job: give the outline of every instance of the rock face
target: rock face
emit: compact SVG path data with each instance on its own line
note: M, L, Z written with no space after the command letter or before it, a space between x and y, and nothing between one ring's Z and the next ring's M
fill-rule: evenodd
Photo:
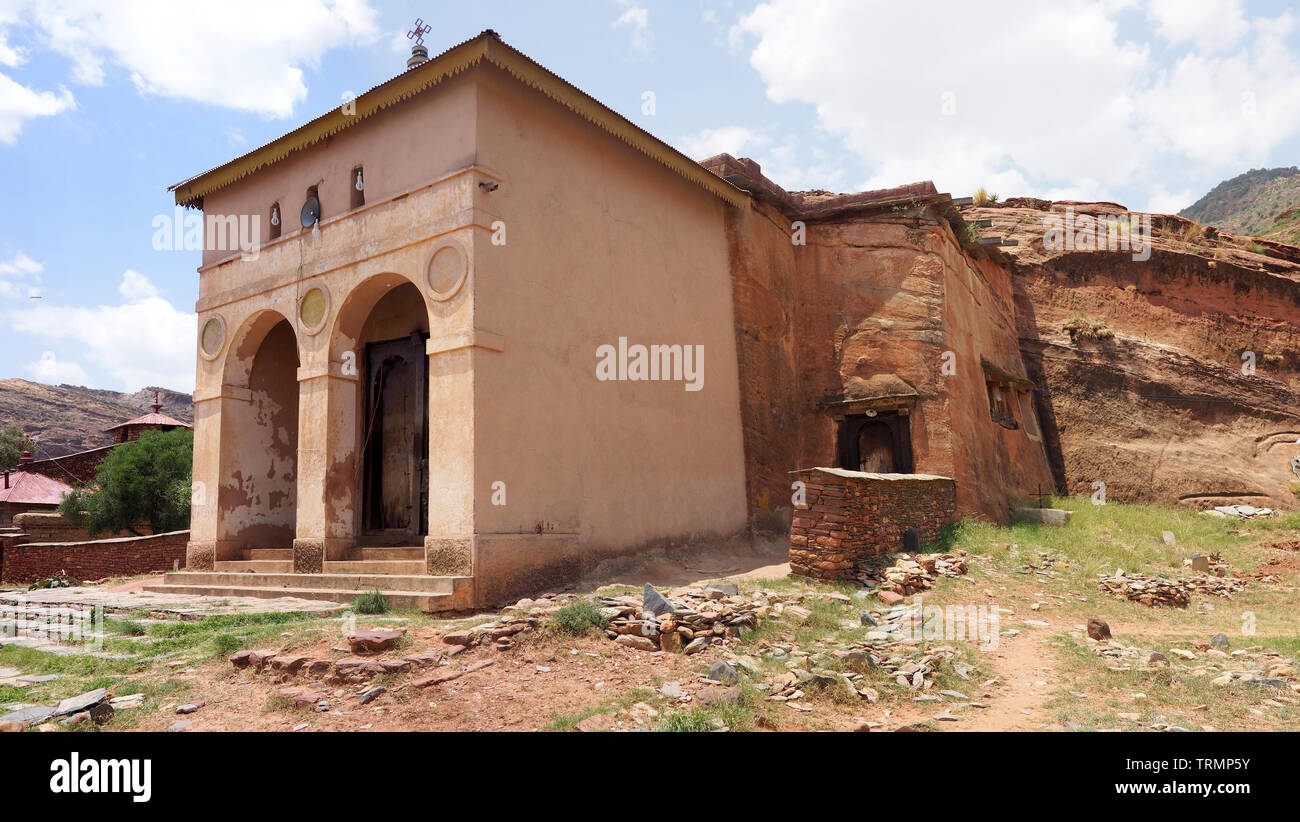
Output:
M1094 494L1102 481L1110 501L1182 504L1201 509L1236 503L1291 509L1298 504L1291 485L1299 479L1290 466L1300 425L1300 248L1265 240L1238 238L1168 215L1152 216L1153 242L1149 260L1134 260L1131 251L1045 249L1046 219L1064 219L1068 207L1077 215L1123 214L1116 204L1011 199L997 206L962 210L967 220L990 219L994 223L983 234L1015 239L1020 245L1006 249L1005 262L1013 274L1017 326L1057 484L1071 494Z

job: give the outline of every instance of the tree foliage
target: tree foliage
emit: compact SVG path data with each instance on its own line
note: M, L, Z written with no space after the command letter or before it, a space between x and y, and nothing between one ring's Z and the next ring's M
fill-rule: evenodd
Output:
M137 534L136 526L146 522L154 534L188 528L190 516L193 435L190 429L176 429L168 432L144 432L138 441L125 443L113 449L97 469L94 485L76 490L66 496L58 509L69 523L86 527L91 535L124 531Z
M31 449L31 443L21 427L15 424L11 424L0 430L0 468L9 468L17 464L23 451Z

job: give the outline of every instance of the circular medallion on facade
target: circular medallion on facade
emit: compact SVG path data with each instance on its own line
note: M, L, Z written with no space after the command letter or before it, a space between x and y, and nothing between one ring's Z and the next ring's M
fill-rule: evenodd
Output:
M205 358L211 360L220 354L225 341L225 325L220 316L214 315L204 322L200 335L200 350Z
M320 286L309 288L300 299L298 308L300 320L305 331L311 335L323 329L329 308L329 298L327 292Z
M435 299L441 301L448 300L458 292L465 280L468 272L467 258L463 250L456 244L447 244L437 249L430 259L427 269L427 281Z

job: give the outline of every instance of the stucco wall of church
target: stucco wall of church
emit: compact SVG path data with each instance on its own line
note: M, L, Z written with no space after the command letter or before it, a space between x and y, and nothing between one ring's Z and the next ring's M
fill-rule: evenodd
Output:
M485 588L507 577L542 580L529 571L546 562L567 573L588 569L601 559L655 545L733 534L745 526L744 461L724 203L531 90L490 69L481 82L478 129L479 161L503 176L501 189L482 198L482 210L505 224L506 244L494 246L487 231L476 234L475 326L503 337L504 351L475 353L475 510L481 598L493 596ZM621 336L630 344L703 345L703 389L689 392L684 381L598 381L597 347L617 344ZM505 482L506 505L493 505L491 486Z
M215 356L199 351L195 400L195 479L202 490L194 505L188 568L210 568L214 560L237 559L248 542L232 537L266 517L231 504L216 491L262 462L270 440L266 426L259 436L239 437L231 432L252 412L251 363L269 326L284 318L292 325L300 362L296 372L290 363L284 389L298 397L296 486L291 505L286 494L277 513L294 525L275 537L293 539L296 571L319 571L323 560L344 559L355 542L359 504L356 447L360 437L360 364L364 362L363 329L372 310L389 290L408 282L419 288L432 337L451 337L472 326L472 302L467 287L435 302L427 286L426 268L435 251L451 243L468 252L476 219L473 204L480 173L472 168L476 95L470 82L442 85L204 198L206 214L262 214L278 199L282 206L284 235L263 245L255 260L209 252L200 271L199 328L214 317L224 325L224 340ZM471 376L461 370L437 370L429 389L442 410L434 424L430 479L431 495L443 500L430 522L431 533L470 531L472 444ZM310 184L318 185L324 210L318 234L300 229L297 215ZM299 298L316 286L328 293L325 315L317 327L306 327L299 315ZM359 164L365 168L365 205L349 209L350 170ZM461 265L468 273L473 261L467 252Z

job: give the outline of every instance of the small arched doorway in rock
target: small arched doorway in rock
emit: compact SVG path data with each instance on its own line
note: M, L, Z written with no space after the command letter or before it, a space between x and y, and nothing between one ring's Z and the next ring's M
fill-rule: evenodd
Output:
M839 425L838 446L839 467L847 470L877 473L913 473L909 420L909 416L893 412L874 415L860 414L846 416Z

